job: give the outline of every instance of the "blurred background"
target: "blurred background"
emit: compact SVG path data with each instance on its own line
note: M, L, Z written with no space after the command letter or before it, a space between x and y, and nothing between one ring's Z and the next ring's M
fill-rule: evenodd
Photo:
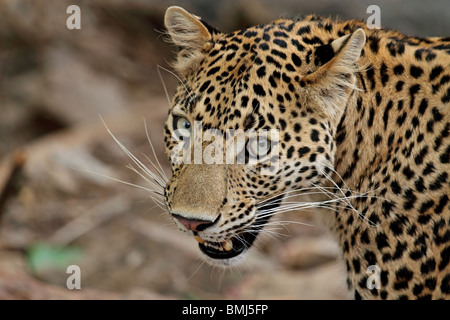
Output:
M424 36L449 36L450 13L448 0L371 1L331 0L300 1L236 0L219 1L199 0L180 1L128 0L51 1L47 0L0 0L0 299L342 299L346 299L345 268L338 259L339 250L331 238L316 221L314 212L290 213L281 218L311 225L292 224L258 243L259 248L241 267L228 270L210 267L200 260L196 241L178 231L166 213L154 203L146 191L105 178L106 176L143 186L147 183L125 166L130 161L108 133L99 118L100 114L116 137L147 165L152 152L145 131L145 121L158 158L169 175L169 168L163 151L162 134L168 103L157 66L170 69L169 63L175 56L176 48L163 41L163 14L168 5L179 5L200 16L224 32L270 21L279 17L292 17L313 13L331 17L367 19L366 8L372 4L380 5L382 26L393 28L410 35ZM68 30L66 8L74 3L81 8L81 30ZM68 290L66 268L73 263L81 268L81 290ZM177 84L177 78L162 69L161 74L170 96Z

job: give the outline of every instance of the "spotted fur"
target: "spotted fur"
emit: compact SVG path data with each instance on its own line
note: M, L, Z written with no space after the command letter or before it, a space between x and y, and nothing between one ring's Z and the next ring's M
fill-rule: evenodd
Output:
M270 198L279 200L287 191L318 186L330 187L337 196L342 190L349 200L336 206L326 215L327 223L337 236L347 268L349 289L356 299L450 299L450 204L449 200L450 114L450 38L415 38L387 29L369 30L364 23L357 21L338 21L311 16L300 19L280 19L273 22L225 34L211 27L199 18L178 7L170 7L166 14L165 23L172 41L181 48L174 66L182 81L173 99L165 129L166 148L168 156L174 148L173 119L180 116L192 121L201 120L205 129L278 129L280 133L280 168L274 175L260 175L261 165L230 164L202 165L172 164L172 177L165 190L166 204L181 229L212 243L217 243L246 232L253 226L258 233L258 204ZM367 289L369 275L366 271L370 265L379 266L381 289ZM213 261L230 265L237 258ZM332 175L334 183L327 178Z

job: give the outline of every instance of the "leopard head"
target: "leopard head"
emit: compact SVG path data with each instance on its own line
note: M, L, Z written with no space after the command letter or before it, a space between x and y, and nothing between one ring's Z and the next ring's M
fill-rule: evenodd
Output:
M165 24L171 41L180 48L174 67L181 81L172 100L165 128L165 141L166 153L171 162L172 176L165 189L165 203L174 221L181 230L190 234L199 242L199 248L209 262L224 266L237 263L248 251L272 215L276 213L285 195L294 190L309 190L325 184L333 169L336 145L336 128L355 89L357 65L366 37L362 29L322 44L304 42L297 29L308 28L309 22L278 20L273 23L225 34L210 26L201 19L179 7L170 7L165 14Z

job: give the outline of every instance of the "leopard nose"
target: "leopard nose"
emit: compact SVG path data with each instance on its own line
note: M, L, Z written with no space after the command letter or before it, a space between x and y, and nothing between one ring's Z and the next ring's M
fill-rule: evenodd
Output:
M191 230L196 232L205 230L207 228L215 224L215 222L219 219L214 220L214 221L198 219L192 219L183 217L180 215L176 214L172 214L172 216L182 223L187 230Z

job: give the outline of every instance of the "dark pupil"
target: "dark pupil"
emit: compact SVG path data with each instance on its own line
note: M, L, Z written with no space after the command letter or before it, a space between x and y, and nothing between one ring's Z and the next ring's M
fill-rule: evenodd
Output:
M189 129L191 125L188 121L185 121L184 124L185 129Z

